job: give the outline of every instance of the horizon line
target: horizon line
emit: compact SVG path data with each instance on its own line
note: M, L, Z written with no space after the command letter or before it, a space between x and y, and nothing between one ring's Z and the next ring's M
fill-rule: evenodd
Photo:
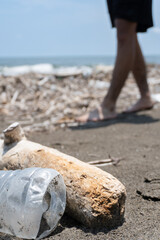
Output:
M31 56L0 56L0 59L9 58L60 58L64 57L62 58L80 57L114 57L117 55L54 55L56 56L52 55L52 56L50 55L46 56L48 55L43 55L39 56L33 55L35 56L29 55ZM145 57L150 57L154 56L155 57L159 57L160 55L160 54L144 54Z

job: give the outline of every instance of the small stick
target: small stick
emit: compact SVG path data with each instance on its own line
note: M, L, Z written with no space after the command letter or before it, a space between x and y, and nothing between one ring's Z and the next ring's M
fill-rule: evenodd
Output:
M14 94L11 100L11 104L14 104L15 103L18 96L19 95L19 91L17 90Z
M110 155L108 159L98 160L93 161L89 161L88 164L92 165L99 166L111 165L111 164L116 166L123 158L112 158Z

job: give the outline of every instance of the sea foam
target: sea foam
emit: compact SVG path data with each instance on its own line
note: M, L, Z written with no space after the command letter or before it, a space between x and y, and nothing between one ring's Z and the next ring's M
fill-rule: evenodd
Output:
M54 72L54 69L52 65L50 64L38 64L36 65L27 65L11 67L5 67L1 68L1 75L8 76L15 76L29 73L33 72L34 73L51 74L55 73Z
M85 76L87 76L91 74L93 70L93 68L92 67L84 66L79 67L75 66L71 67L56 67L56 68L51 64L37 64L35 65L28 65L9 67L1 67L0 70L0 75L7 76L16 76L25 74L30 73L35 73L48 74L52 74L60 77L71 76L82 74Z

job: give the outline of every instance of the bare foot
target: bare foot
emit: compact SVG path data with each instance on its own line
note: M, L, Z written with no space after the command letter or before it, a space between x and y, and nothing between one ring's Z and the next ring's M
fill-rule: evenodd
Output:
M126 113L131 113L147 110L152 109L154 105L154 102L149 98L142 98L139 100L132 106L123 112Z
M106 108L105 108L101 106L100 107L92 111L81 116L76 118L76 121L84 123L90 121L95 122L107 120L116 118L117 116L116 112L115 111L111 111Z

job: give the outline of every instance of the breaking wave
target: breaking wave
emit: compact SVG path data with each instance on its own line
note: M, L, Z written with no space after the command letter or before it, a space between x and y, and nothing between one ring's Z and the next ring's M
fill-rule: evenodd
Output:
M1 75L8 76L14 76L24 74L31 73L31 72L35 73L50 74L54 73L54 69L52 65L50 64L38 64L34 65L25 65L21 66L7 67L1 67L0 71Z
M83 76L87 76L92 74L93 69L95 69L95 67L97 71L101 71L103 69L104 72L108 72L108 71L112 70L113 66L101 65L93 67L85 66L81 66L63 67L55 67L51 64L38 64L34 65L28 65L9 67L0 67L0 75L7 76L16 76L31 73L50 74L61 77L83 74Z

